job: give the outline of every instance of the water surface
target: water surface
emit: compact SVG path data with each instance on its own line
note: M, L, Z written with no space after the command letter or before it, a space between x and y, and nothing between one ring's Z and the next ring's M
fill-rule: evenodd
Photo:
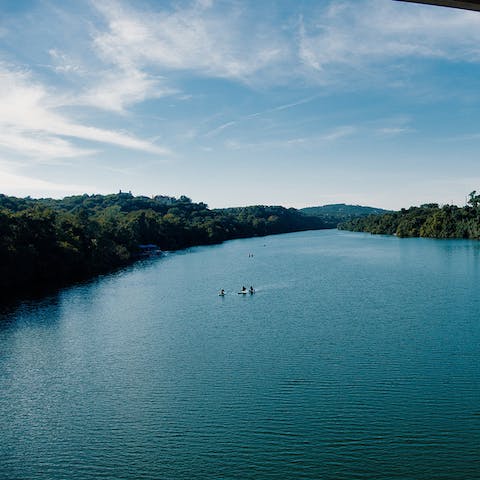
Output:
M475 241L408 239L333 231L318 231L249 239L175 253L61 292L40 301L31 301L0 314L0 478L8 479L339 479L480 479L480 244ZM237 294L242 285L256 287L255 296ZM216 294L222 287L228 292L223 299Z

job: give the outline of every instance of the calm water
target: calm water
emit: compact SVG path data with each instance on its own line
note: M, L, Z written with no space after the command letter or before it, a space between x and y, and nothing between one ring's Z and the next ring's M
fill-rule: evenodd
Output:
M197 248L158 259L88 284L67 289L40 302L27 302L14 311L0 313L0 479L399 479L480 479L480 242L392 238L333 231L318 231L228 242L219 246ZM242 284L258 289L254 296L236 295ZM223 299L216 294L222 286L228 293Z

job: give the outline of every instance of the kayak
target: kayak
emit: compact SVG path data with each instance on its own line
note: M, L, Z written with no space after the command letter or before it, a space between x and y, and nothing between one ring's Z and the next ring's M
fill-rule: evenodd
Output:
M244 295L248 293L248 291L240 291L242 292L238 292L238 294L243 294Z

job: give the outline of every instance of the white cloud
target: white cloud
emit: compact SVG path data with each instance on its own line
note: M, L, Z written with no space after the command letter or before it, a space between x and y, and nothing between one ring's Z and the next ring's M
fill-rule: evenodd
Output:
M74 94L64 96L63 104L88 106L125 115L129 107L150 99L176 95L187 99L189 92L182 92L176 80L179 71L207 77L231 79L252 86L290 85L299 80L310 85L335 86L348 85L355 88L357 78L384 83L392 88L406 88L402 78L410 78L413 69L407 69L407 75L402 75L401 62L414 58L439 58L449 60L480 61L480 16L474 13L426 7L382 0L370 0L322 2L305 10L300 20L280 18L273 8L270 18L240 2L222 3L209 0L195 0L176 3L155 3L146 9L139 8L137 3L118 0L91 0L91 4L104 22L98 22L98 17L92 17L89 26L90 36L85 38L89 44L82 47L82 53L66 52L57 47L49 50L55 73L80 76L83 82Z
M113 130L103 129L75 122L67 116L58 112L58 108L62 103L63 97L52 94L42 85L32 80L28 72L9 69L4 65L0 65L0 145L24 155L38 155L48 157L71 157L91 154L92 150L80 147L72 143L71 139L80 139L94 142L103 143L160 155L164 155L170 153L167 149L153 144L147 141L126 133Z
M47 197L52 196L56 197L69 195L77 193L78 194L90 192L98 192L98 189L92 186L72 184L60 184L11 172L6 170L0 169L0 191L7 195L22 196Z
M60 138L40 132L33 131L26 135L24 130L16 128L7 128L0 130L0 147L14 152L20 152L24 155L39 158L46 158L50 159L61 158L71 158L95 153L95 150L90 150L77 148L70 142L64 139Z
M125 108L138 103L150 98L159 98L177 93L176 89L161 86L159 80L144 72L135 68L128 68L116 69L103 71L97 76L93 85L87 88L85 92L77 97L71 99L71 104L83 105L87 105L119 113L125 113Z
M106 29L98 29L93 35L93 47L96 54L110 69L99 75L99 84L81 97L80 101L110 110L123 111L126 106L148 99L177 93L170 73L177 71L192 72L196 75L234 80L250 85L272 85L287 84L299 79L315 85L351 85L352 76L379 81L389 76L388 86L402 85L399 73L401 62L414 58L424 58L480 62L480 15L470 12L442 9L382 0L366 0L321 2L305 11L299 22L279 17L274 12L270 18L255 13L243 3L215 3L209 0L200 0L173 5L155 4L152 10L140 10L135 3L127 3L120 0L97 0L92 3L106 20ZM165 76L160 79L155 74Z
M58 73L79 73L82 71L82 67L77 63L75 62L66 54L57 49L52 48L48 52L54 64L53 66L54 70Z
M266 24L262 30L258 25L246 24L242 10L231 5L227 16L212 8L213 2L204 1L195 3L190 7L171 11L142 12L122 3L113 1L95 1L95 6L106 18L108 25L108 31L96 34L94 42L97 52L105 62L109 62L125 70L149 66L163 70L186 70L195 71L201 75L247 81L263 69L283 58L287 45L275 31L275 27L271 26L271 31L265 31Z
M84 146L83 141L105 144L160 155L170 154L168 150L150 141L122 131L95 127L91 121L79 120L65 110L65 106L88 106L124 115L129 107L149 99L173 95L186 99L190 98L189 92L182 92L176 81L182 72L192 75L227 79L252 85L258 82L271 86L288 82L291 87L348 83L356 87L353 77L368 75L372 78L413 58L480 62L480 14L377 0L319 2L318 6L309 7L300 22L295 7L295 19L287 19L273 12L271 19L260 15L251 3L198 0L190 2L150 2L151 10L140 10L138 3L113 0L92 0L95 12L85 23L91 22L90 34L64 45L51 44L45 49L58 76L54 82L61 91L46 87L28 71L22 71L0 63L0 148L28 157L43 159L73 158L93 154L93 148ZM183 138L211 137L256 117L293 108L317 98L313 96L245 116L239 115L202 135L198 134L199 126L187 128ZM286 145L302 145L308 141L334 141L356 133L355 127L343 126L311 138L279 139ZM392 123L378 126L374 133L393 136L410 130L406 125ZM395 79L397 85L402 85L400 77ZM0 36L6 33L0 28Z
M377 65L385 66L388 62L416 58L427 58L476 62L480 61L480 17L477 13L398 3L381 0L366 0L351 2L334 2L319 15L306 19L301 19L299 35L299 56L308 74L308 70L317 71L317 78L324 81L341 80L341 73L346 67L359 74L366 68Z
M389 69L398 70L400 61L415 58L440 58L448 60L480 61L480 14L407 4L385 0L366 0L321 2L306 9L300 21L294 18L301 8L292 8L291 18L286 19L271 7L271 18L250 4L238 2L223 3L206 0L173 3L157 2L142 11L138 3L119 0L90 0L97 15L85 16L82 28L77 31L90 32L77 43L85 42L74 52L61 50L73 44L54 46L48 50L55 73L80 77L73 93L64 92L60 105L82 105L124 114L128 108L145 100L183 93L175 81L175 72L182 71L208 77L229 79L249 84L275 85L308 80L310 85L354 85L351 78L366 75L371 79L385 76ZM390 75L389 86L403 85L399 76Z

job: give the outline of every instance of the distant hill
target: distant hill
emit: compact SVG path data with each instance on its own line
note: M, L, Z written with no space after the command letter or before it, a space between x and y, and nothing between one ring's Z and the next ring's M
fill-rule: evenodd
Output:
M384 209L366 206L354 205L348 205L343 203L341 204L332 204L321 206L308 207L300 209L301 212L310 216L317 216L322 218L326 221L336 223L336 224L357 218L372 215L379 215L391 212Z

